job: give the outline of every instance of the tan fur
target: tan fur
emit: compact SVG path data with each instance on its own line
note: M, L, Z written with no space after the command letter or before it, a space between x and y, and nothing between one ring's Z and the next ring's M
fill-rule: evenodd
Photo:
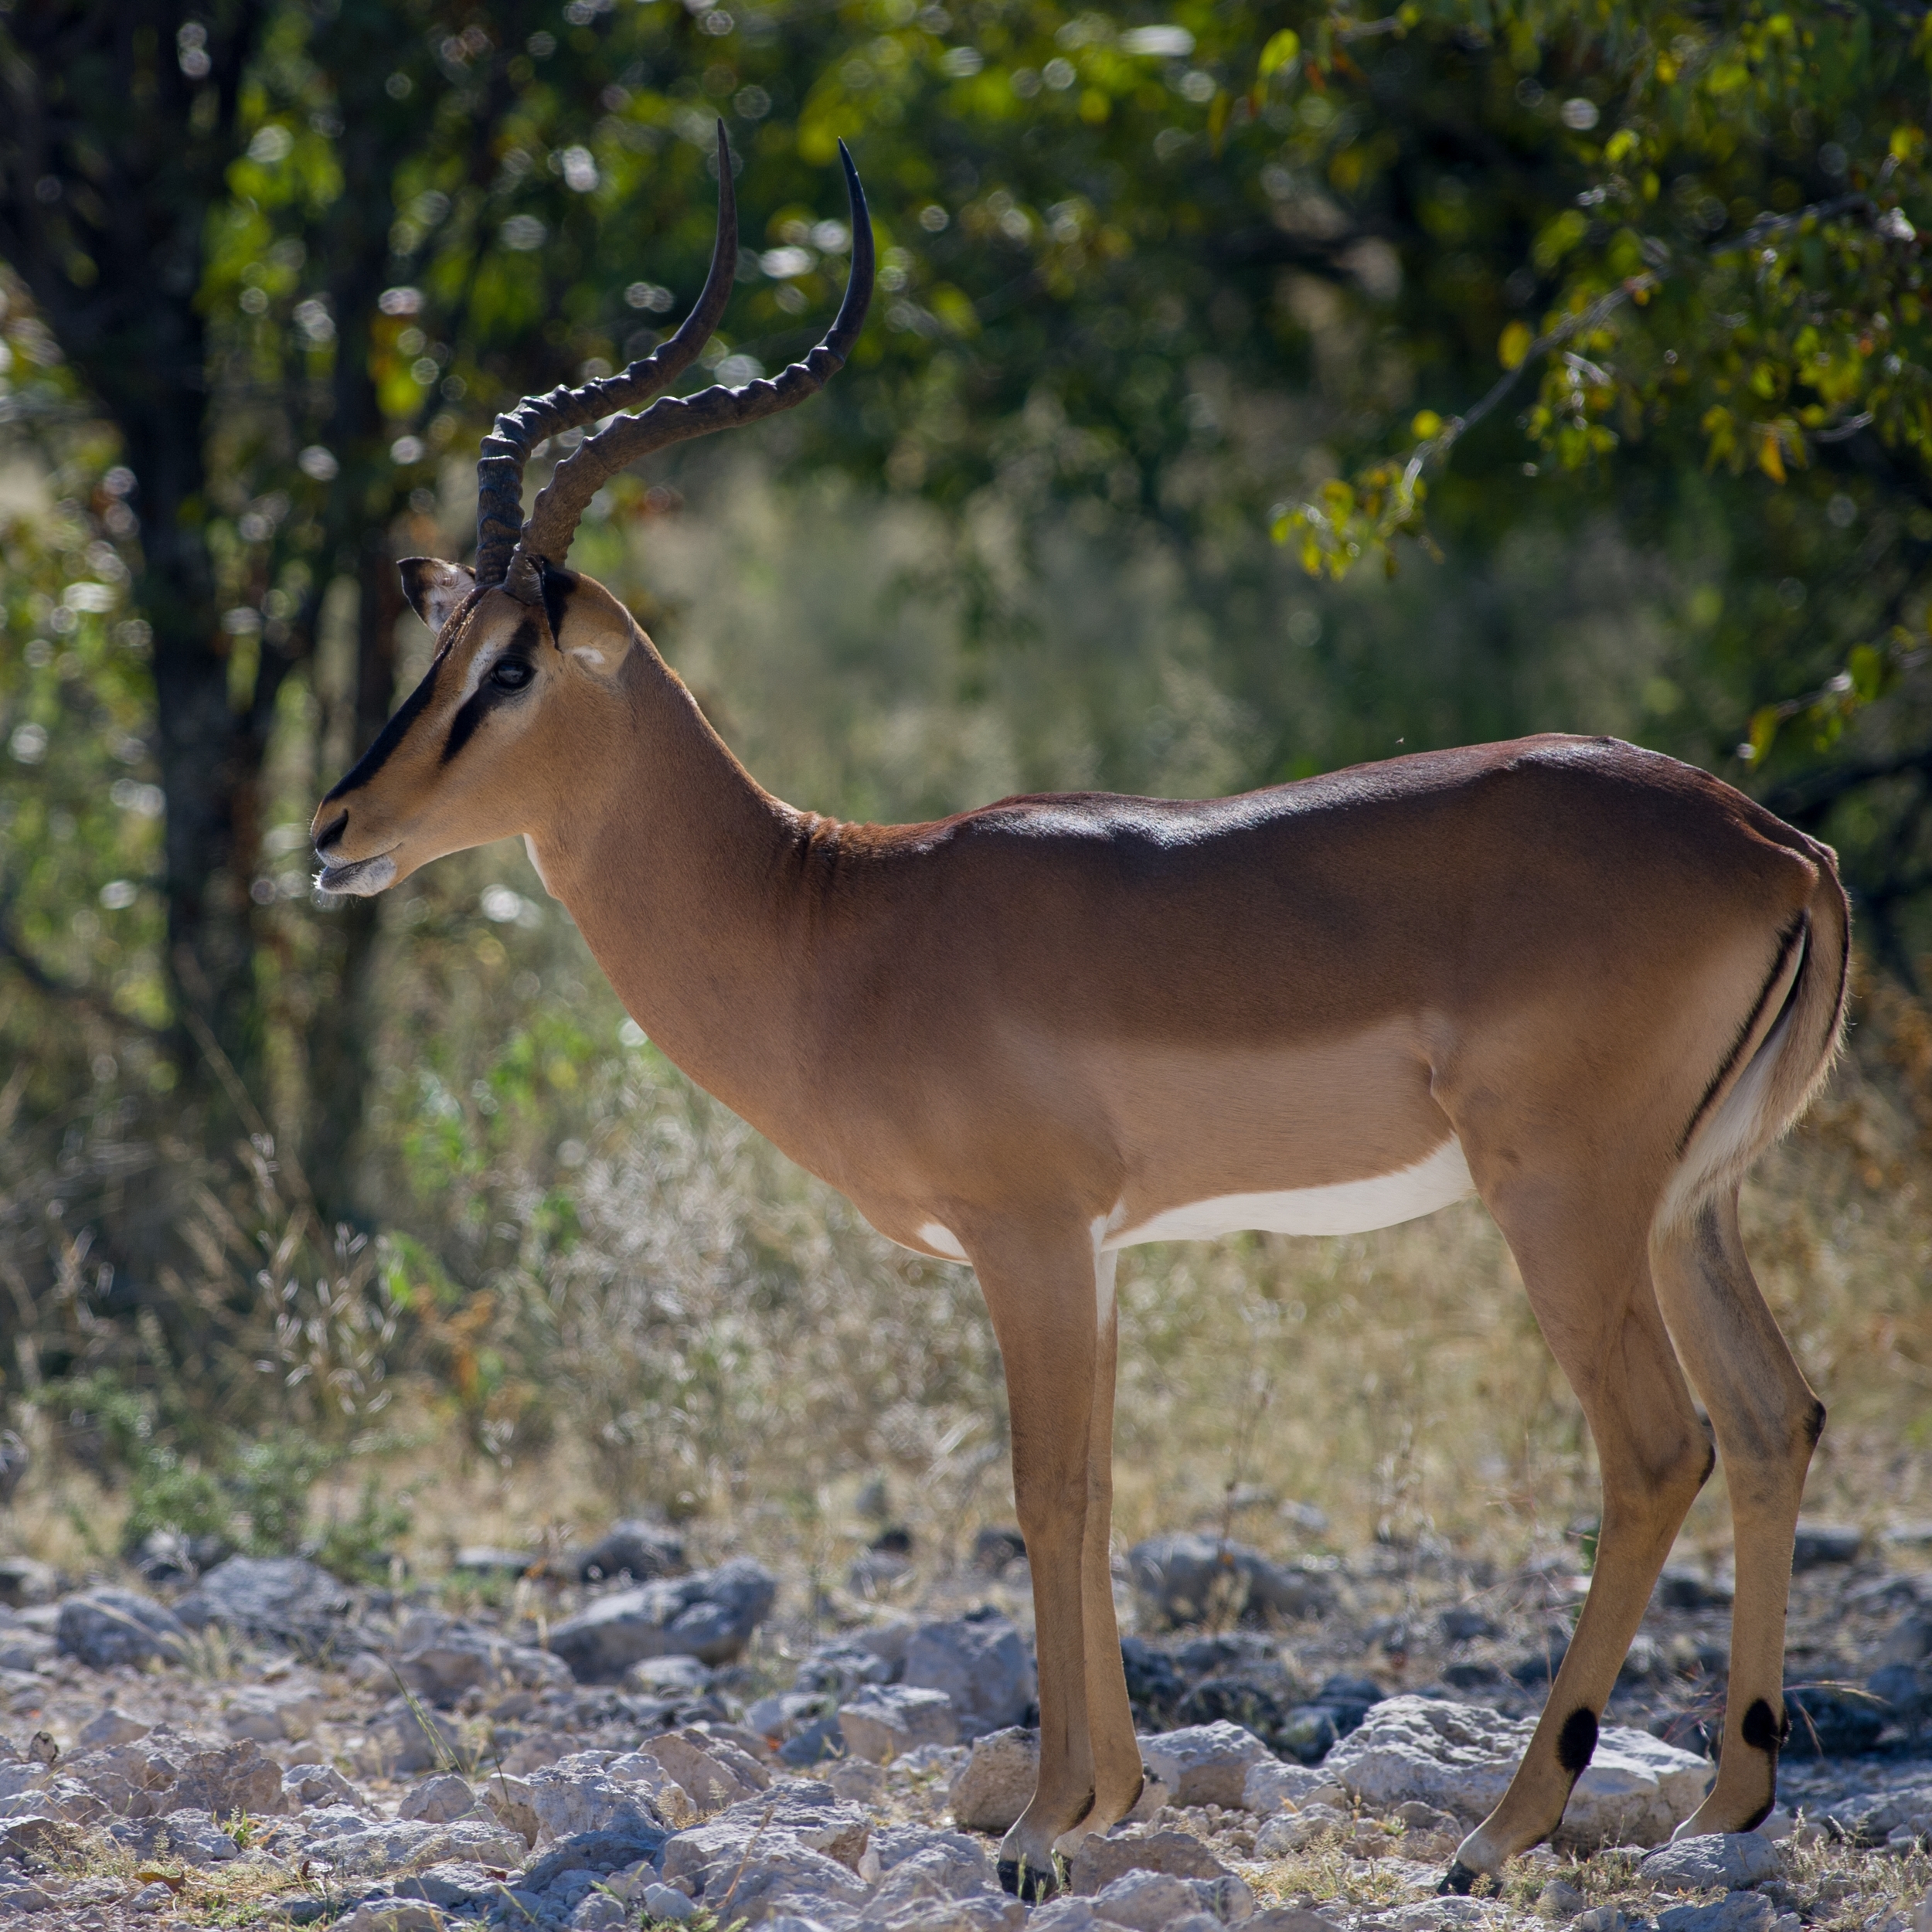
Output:
M1080 796L1012 801L924 825L852 825L793 811L749 778L619 604L587 580L555 580L563 632L500 590L457 603L417 713L318 812L326 883L383 855L399 879L438 854L521 833L635 1019L675 1062L904 1244L939 1253L922 1230L944 1229L977 1267L1004 1355L1011 1399L1015 1489L1037 1604L1043 1750L1038 1790L1002 1856L1049 1884L1053 1855L1125 1815L1141 1787L1107 1577L1114 1323L1096 1233L1212 1196L1330 1185L1403 1170L1456 1136L1595 1434L1604 1473L1604 1526L1590 1594L1538 1733L1503 1804L1464 1846L1458 1884L1549 1834L1574 1781L1558 1740L1600 1711L1709 1454L1678 1362L1680 1352L1713 1418L1737 1509L1739 1585L1730 1750L1699 1828L1739 1828L1767 1798L1776 1761L1740 1730L1753 1699L1783 1716L1777 1655L1798 1497L1818 1409L1752 1286L1735 1229L1737 1177L1822 1077L1841 1029L1848 915L1831 854L1706 774L1614 741L1551 737L1417 757L1201 805ZM466 689L522 625L533 682L492 706L446 760Z

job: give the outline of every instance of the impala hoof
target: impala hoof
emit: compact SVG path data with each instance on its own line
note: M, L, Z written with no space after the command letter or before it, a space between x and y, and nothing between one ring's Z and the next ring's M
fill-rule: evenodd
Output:
M1060 1889L1058 1878L1050 1862L1044 1868L1024 1858L999 1860L997 1869L1000 1883L1005 1891L1027 1903L1038 1903L1052 1896Z
M1437 1888L1438 1895L1451 1896L1468 1896L1481 1875L1458 1859L1453 1861Z

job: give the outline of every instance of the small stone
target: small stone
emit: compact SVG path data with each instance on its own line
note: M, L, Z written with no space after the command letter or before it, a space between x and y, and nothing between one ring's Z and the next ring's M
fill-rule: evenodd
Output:
M645 1886L637 1899L649 1920L682 1922L694 1916L698 1908L691 1896L672 1886L659 1883L653 1883Z
M85 1749L99 1748L129 1743L148 1735L151 1727L110 1706L104 1708L76 1733L76 1743Z
M573 1932L617 1932L628 1923L628 1915L624 1904L606 1892L599 1890L588 1893L572 1913L568 1922Z
M1218 1610L1256 1621L1272 1614L1305 1618L1324 1614L1332 1604L1332 1590L1318 1574L1275 1563L1246 1546L1212 1536L1185 1533L1151 1539L1134 1546L1128 1553L1128 1573L1151 1608L1171 1624L1194 1622Z
M59 1573L49 1565L26 1556L0 1556L0 1604L15 1609L52 1604L60 1594L61 1584Z
M1834 1524L1812 1519L1801 1519L1797 1526L1794 1543L1793 1568L1794 1574L1821 1566L1849 1564L1856 1561L1863 1543L1862 1532L1855 1526Z
M736 1559L710 1571L656 1582L597 1598L577 1614L551 1628L549 1645L581 1682L614 1680L642 1658L671 1654L690 1655L711 1665L725 1663L740 1653L776 1599L777 1579L750 1559Z
M754 1796L770 1786L770 1773L746 1750L728 1740L695 1728L662 1733L648 1740L648 1753L689 1798L699 1817L708 1816Z
M1233 1809L1242 1805L1244 1783L1250 1769L1270 1758L1264 1742L1242 1726L1226 1721L1183 1729L1140 1740L1143 1761L1171 1794L1168 1802L1183 1807L1214 1804Z
M1657 1920L1658 1932L1770 1932L1778 1914L1771 1900L1762 1893L1734 1889L1722 1899L1709 1904L1677 1906L1659 1913Z
M998 1577L1011 1563L1026 1556L1024 1538L1017 1528L984 1527L976 1533L971 1560L974 1567L988 1576Z
M1932 1892L1915 1907L1912 1920L1912 1932L1932 1932Z
M440 1774L422 1781L406 1792L398 1807L397 1816L402 1819L440 1824L464 1815L476 1807L477 1798L467 1781L453 1774Z
M442 1913L427 1903L402 1902L384 1899L366 1902L334 1920L330 1932L443 1932L447 1922Z
M1004 1614L988 1607L954 1619L931 1621L916 1627L906 1643L901 1682L908 1687L944 1692L956 1712L994 1729L1025 1722L1037 1698L1037 1682L1032 1659L1016 1627Z
M1172 1829L1141 1832L1136 1828L1090 1835L1081 1842L1069 1865L1070 1888L1077 1894L1095 1896L1127 1872L1139 1870L1166 1873L1179 1877L1213 1880L1230 1876L1229 1869L1199 1839L1186 1832Z
M1254 1855L1264 1859L1284 1857L1328 1841L1347 1838L1354 1831L1354 1821L1348 1814L1328 1805L1308 1803L1298 1810L1284 1813L1267 1819L1255 1834Z
M948 1804L955 1822L964 1829L1003 1833L1015 1822L1032 1798L1040 1764L1038 1732L1013 1726L989 1733L973 1741L969 1755L953 1778L948 1791Z
M1545 1919L1557 1921L1569 1920L1583 1911L1587 1903L1583 1894L1563 1881L1553 1879L1545 1885L1538 1896L1536 1907L1539 1914Z
M158 1881L146 1884L127 1900L125 1909L135 1914L150 1914L168 1909L173 1905L175 1895L172 1888L165 1883Z
M1165 1932L1197 1915L1206 1914L1209 1925L1241 1923L1250 1919L1254 1908L1252 1894L1243 1881L1232 1876L1213 1883L1192 1880L1170 1873L1144 1869L1126 1872L1093 1896L1096 1916L1134 1932Z
M957 1724L951 1699L943 1691L903 1685L869 1687L836 1713L845 1743L853 1755L878 1764L889 1764L921 1743L954 1744L957 1740Z
M1676 1840L1649 1854L1639 1867L1642 1878L1653 1885L1675 1892L1702 1891L1721 1887L1734 1890L1750 1888L1776 1875L1781 1866L1776 1845L1756 1832L1737 1834L1710 1834Z
M182 1623L196 1627L213 1624L264 1641L294 1645L307 1651L328 1642L353 1606L352 1594L338 1580L314 1563L298 1557L259 1558L235 1556L212 1569L175 1607Z
M1258 1913L1245 1922L1244 1932L1340 1932L1339 1921L1306 1907L1283 1905Z
M303 1808L332 1804L362 1805L366 1801L361 1794L331 1764L317 1764L294 1766L284 1771L284 1791L296 1808Z
M1318 1770L1298 1764L1290 1765L1270 1758L1251 1763L1243 1777L1240 1799L1243 1809L1267 1816L1281 1810L1285 1804L1301 1804L1315 1791L1332 1784L1332 1775L1325 1770Z
M60 1650L92 1668L105 1669L124 1664L138 1665L153 1659L177 1662L183 1653L187 1634L180 1618L155 1600L126 1590L104 1587L70 1596L61 1603L55 1635Z

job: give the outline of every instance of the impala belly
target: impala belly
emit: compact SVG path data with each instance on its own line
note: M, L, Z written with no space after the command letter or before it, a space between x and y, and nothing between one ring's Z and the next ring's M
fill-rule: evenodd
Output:
M1100 1243L1107 1250L1157 1241L1211 1239L1236 1231L1261 1231L1307 1236L1329 1236L1365 1232L1423 1216L1471 1194L1475 1188L1460 1143L1452 1134L1423 1159L1391 1172L1361 1179L1308 1188L1216 1196L1162 1210L1135 1224L1104 1232Z

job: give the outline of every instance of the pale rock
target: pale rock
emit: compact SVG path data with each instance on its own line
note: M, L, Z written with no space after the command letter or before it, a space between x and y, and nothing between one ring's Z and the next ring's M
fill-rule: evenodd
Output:
M1338 1920L1308 1907L1282 1905L1259 1913L1246 1922L1244 1932L1340 1932Z
M698 1908L689 1894L659 1882L647 1884L635 1898L651 1920L680 1923L694 1916Z
M873 1764L886 1764L923 1743L954 1744L957 1740L957 1723L951 1698L944 1691L902 1685L869 1687L837 1712L838 1722L849 1751Z
M677 1833L665 1844L661 1870L665 1882L673 1883L754 1854L760 1862L774 1845L791 1843L855 1871L870 1836L870 1821L861 1807L835 1801L828 1787L800 1779L779 1783L757 1800L733 1806L706 1824Z
M1233 1809L1242 1806L1246 1779L1251 1768L1273 1760L1264 1743L1246 1728L1224 1720L1140 1739L1142 1761L1172 1794L1169 1803L1189 1807L1213 1804Z
M1192 1916L1205 1913L1210 1924L1237 1924L1250 1920L1253 1912L1253 1896L1244 1882L1233 1876L1209 1883L1148 1870L1134 1870L1121 1875L1093 1896L1094 1910L1099 1917L1134 1932L1162 1932Z
M707 1816L753 1796L770 1786L771 1774L747 1751L730 1740L692 1727L660 1733L648 1740L648 1753L688 1797L699 1816Z
M419 1900L451 1910L470 1911L493 1905L501 1896L502 1881L485 1867L474 1862L449 1861L433 1864L415 1874L393 1882L390 1888L396 1897Z
M366 1733L365 1754L374 1774L389 1776L406 1775L445 1766L464 1756L461 1728L454 1719L419 1702L398 1698L379 1713Z
M482 1802L504 1825L521 1835L527 1845L534 1845L543 1827L536 1809L534 1790L526 1777L504 1772L493 1772L479 1792Z
M1499 1803L1535 1726L1532 1719L1509 1719L1486 1708L1406 1696L1388 1699L1372 1709L1360 1728L1333 1747L1321 1769L1370 1810L1384 1813L1409 1799L1423 1801L1473 1825ZM1697 1808L1713 1774L1710 1764L1642 1732L1614 1726L1602 1730L1593 1761L1578 1779L1554 1842L1560 1849L1594 1850L1608 1845L1659 1845Z
M335 1872L381 1876L421 1866L447 1862L464 1862L502 1867L520 1864L527 1852L522 1838L499 1823L476 1813L446 1824L403 1820L358 1820L354 1828L313 1839L304 1847L304 1855L330 1866Z
M1586 1909L1587 1901L1584 1895L1573 1886L1560 1880L1552 1879L1544 1886L1536 1900L1538 1915L1551 1921L1563 1921L1573 1918Z
M374 1900L362 1903L334 1921L329 1932L444 1932L449 1922L436 1908L425 1903Z
M568 1665L560 1658L543 1649L510 1643L496 1633L452 1623L423 1637L399 1658L396 1670L406 1686L433 1702L447 1706L471 1689L516 1688L539 1691L568 1688L574 1681Z
M1684 1892L1717 1889L1747 1889L1777 1874L1781 1862L1774 1843L1755 1833L1710 1834L1677 1840L1651 1853L1641 1862L1640 1874L1648 1882L1667 1890Z
M321 1711L321 1699L313 1688L300 1685L258 1685L245 1687L233 1692L223 1713L223 1726L230 1736L267 1743L299 1741L311 1736Z
M284 1791L293 1807L298 1809L336 1804L362 1808L367 1802L363 1797L333 1766L321 1763L293 1767L284 1771Z
M1171 1829L1148 1831L1131 1825L1082 1839L1068 1866L1070 1889L1082 1895L1096 1895L1128 1872L1140 1870L1212 1881L1230 1876L1228 1869L1201 1840L1185 1832Z
M1333 1775L1325 1769L1282 1763L1269 1756L1250 1764L1243 1777L1239 1801L1243 1809L1264 1815L1272 1815L1287 1804L1301 1805L1316 1791L1334 1784Z
M237 1811L252 1815L281 1815L287 1808L281 1767L250 1740L216 1745L161 1726L129 1743L77 1753L62 1764L62 1772L87 1785L113 1812L126 1818L145 1818L187 1808L223 1817Z
M76 1743L83 1749L100 1748L129 1743L148 1736L152 1726L130 1716L111 1706L107 1706L76 1733Z
M1015 1625L998 1611L988 1608L960 1617L917 1625L906 1641L901 1681L909 1687L945 1692L956 1712L992 1729L1021 1723L1037 1697L1037 1680L1032 1658Z
M573 1932L618 1932L629 1923L629 1916L624 1904L606 1892L599 1890L587 1894L572 1912L568 1923Z
M955 1821L963 1828L1003 1833L1018 1819L1032 1797L1039 1769L1039 1742L1037 1731L1012 1726L989 1733L974 1740L968 1755L953 1777L948 1791L948 1803Z
M767 1833L747 1857L744 1849L674 1876L668 1863L673 1838L667 1846L666 1882L679 1875L691 1884L698 1901L715 1912L721 1925L742 1919L755 1924L776 1918L783 1908L808 1913L815 1907L832 1908L842 1919L855 1914L867 1900L868 1887L843 1862L811 1849L787 1834Z
M454 1774L440 1774L421 1781L405 1794L398 1807L397 1815L400 1818L442 1825L466 1815L476 1808L478 1799L468 1782Z
M1257 1859L1275 1859L1309 1849L1327 1840L1349 1837L1355 1829L1352 1817L1331 1806L1311 1803L1296 1811L1287 1811L1267 1819L1256 1833L1253 1852Z
M110 1836L119 1844L144 1857L170 1857L202 1869L234 1860L240 1853L234 1838L222 1830L206 1811L182 1808L159 1816L122 1821L111 1828Z
M125 1909L131 1913L145 1916L170 1909L173 1905L175 1896L173 1889L165 1883L155 1881L142 1886L127 1900Z
M662 1828L667 1821L652 1800L653 1787L671 1784L655 1763L636 1753L631 1776L612 1776L613 1753L591 1751L574 1753L530 1774L526 1781L531 1803L539 1824L539 1842L634 1825Z

